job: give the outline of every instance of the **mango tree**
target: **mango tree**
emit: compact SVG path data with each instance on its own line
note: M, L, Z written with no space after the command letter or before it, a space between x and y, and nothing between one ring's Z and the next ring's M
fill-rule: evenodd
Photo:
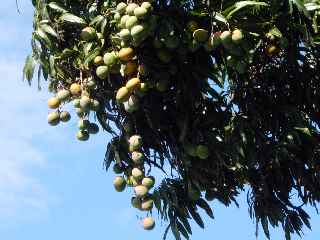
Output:
M124 191L128 186L133 188L132 206L146 213L142 223L145 230L152 230L155 226L155 220L149 214L156 210L160 218L169 222L165 234L171 229L176 239L187 238L193 233L189 223L192 219L203 229L204 223L198 211L200 207L213 219L213 213L208 202L217 200L228 206L232 203L237 204L237 196L247 188L250 217L255 219L269 239L269 226L275 227L281 225L288 240L293 233L301 234L304 225L310 228L309 217L303 208L308 205L316 207L320 199L320 39L319 30L320 0L213 1L187 0L132 0L127 2L104 0L33 0L34 10L34 30L32 34L32 52L27 58L23 73L30 84L36 70L39 82L43 79L48 82L48 91L53 95L48 101L48 124L55 126L70 120L72 107L79 122L74 136L81 141L87 141L102 128L111 139L107 147L104 161L106 170L112 167L116 176L113 184L116 191ZM151 175L157 168L167 174L161 183Z

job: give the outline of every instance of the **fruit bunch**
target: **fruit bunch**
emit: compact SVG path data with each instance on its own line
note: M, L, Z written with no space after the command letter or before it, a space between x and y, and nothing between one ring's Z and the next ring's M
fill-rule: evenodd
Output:
M120 43L122 47L131 46L139 46L146 38L152 34L156 27L157 21L157 17L154 15L152 15L153 8L151 2L142 2L140 6L135 3L131 3L127 4L121 1L116 7L116 11L114 15L114 19L116 22L118 31L117 36L121 39L121 43Z
M129 151L131 154L130 165L126 166L118 164L113 165L113 169L116 174L122 174L125 176L117 176L114 180L114 187L116 191L121 192L125 190L126 186L134 188L134 192L135 196L132 197L131 202L132 206L142 211L151 211L153 208L154 202L153 204L152 194L149 193L149 190L153 188L155 184L155 178L151 176L145 176L144 159L145 158L142 152L140 151L142 146L142 140L141 136L137 135L133 135L128 139ZM146 230L151 230L155 227L155 222L152 217L146 217L142 222L143 228Z
M86 119L90 111L95 112L99 110L100 106L99 101L93 98L90 98L90 89L94 89L96 86L95 82L91 79L85 82L81 85L80 83L72 83L67 89L67 87L59 89L54 97L51 97L48 101L48 108L53 109L57 110L48 114L48 123L53 126L57 125L61 122L68 122L71 118L70 112L61 110L63 106L67 103L72 101L76 112L79 118L78 126L79 130L76 135L77 139L81 141L85 141L89 139L90 134L97 134L99 131L99 127L96 123L92 123Z

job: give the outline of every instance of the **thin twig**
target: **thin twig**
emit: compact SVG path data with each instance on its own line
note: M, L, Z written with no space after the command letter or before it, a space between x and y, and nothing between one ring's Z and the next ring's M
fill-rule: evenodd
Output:
M19 7L18 0L16 0L15 3L16 3L16 7L18 14L21 14Z

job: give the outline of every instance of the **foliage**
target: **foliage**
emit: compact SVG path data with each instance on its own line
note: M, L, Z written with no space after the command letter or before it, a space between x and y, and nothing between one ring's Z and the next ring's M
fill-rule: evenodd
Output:
M34 71L38 69L38 77L49 81L49 91L56 94L78 82L87 96L98 102L100 107L93 112L102 127L113 137L107 148L105 159L106 170L115 163L125 179L130 179L131 171L135 166L131 158L129 138L138 134L144 140L140 150L145 158L144 172L148 175L156 167L165 172L165 167L170 166L171 174L150 195L161 218L170 222L165 236L171 228L176 239L181 239L180 235L188 239L192 232L189 221L193 218L200 227L205 226L197 209L202 208L213 219L213 213L207 202L217 199L228 207L245 187L249 186L248 200L250 216L260 225L269 239L269 226L282 226L287 240L294 233L301 235L303 225L311 228L308 214L303 210L306 205L316 206L320 199L320 92L320 40L319 29L320 1L294 0L239 1L157 0L152 3L153 10L151 20L142 20L149 33L129 42L121 41L119 21L116 17L117 1L88 0L32 0L35 9L32 39L32 54L27 57L24 75L30 84ZM128 62L117 58L104 77L95 58L109 52L118 54L123 47L133 47L135 54L133 60L140 68L127 75L124 70ZM138 96L139 108L129 110L118 100L118 89L124 86L133 75L138 77L148 90L135 89L133 94ZM83 30L88 25L101 35L86 38L81 37ZM82 120L90 118L89 111L78 114ZM87 140L88 135L81 135L79 140ZM91 80L94 84L92 88L86 87ZM53 119L50 124L56 125L59 120ZM80 97L72 96L67 102Z

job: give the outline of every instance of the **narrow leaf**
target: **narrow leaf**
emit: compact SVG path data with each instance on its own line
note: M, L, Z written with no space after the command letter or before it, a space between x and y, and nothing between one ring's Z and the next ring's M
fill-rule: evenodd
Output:
M178 216L179 219L184 226L186 230L187 230L189 234L192 234L192 230L189 222L187 218L180 216Z
M33 77L35 66L35 61L32 55L28 55L26 59L25 64L23 70L23 79L27 79L27 80L30 86L31 82L31 81Z
M185 239L189 239L189 236L187 231L183 225L178 221L177 222L177 228L179 232L183 235Z
M96 57L100 54L101 49L99 47L97 48L96 48L87 55L85 59L84 63L86 66L90 65L95 58Z
M60 16L59 20L62 22L76 24L81 25L85 25L87 24L85 20L77 16L70 13L64 13L64 14Z
M267 217L262 217L261 220L261 224L263 228L265 234L268 239L270 239L270 235L269 230Z
M50 47L52 44L52 43L48 36L47 35L42 29L38 28L34 33L36 38L38 39L36 40L38 40L43 44L48 46L46 47Z
M291 0L292 3L296 5L296 6L299 10L299 11L303 12L304 15L309 18L311 17L309 13L305 7L303 3L303 1L299 0Z
M62 7L62 6L55 2L50 2L48 5L49 8L56 11L56 12L65 13L68 11L66 10Z
M240 2L236 2L233 6L233 9L228 13L226 17L227 19L232 17L235 13L242 9L247 7L258 6L266 7L269 6L268 4L264 2L250 1L238 1Z
M58 37L58 34L56 32L50 25L46 24L42 24L41 26L40 24L40 28L45 32L56 38Z
M181 240L180 233L178 230L178 229L176 224L171 224L171 230L176 240Z
M189 207L189 211L193 218L196 222L201 228L204 228L204 223L198 212L193 208L191 207Z
M98 26L104 18L102 15L99 15L97 16L93 19L92 20L89 25L92 26L97 24Z
M208 204L204 199L200 198L200 199L196 201L196 204L201 208L205 210L207 214L210 218L214 219L213 211L212 210Z

